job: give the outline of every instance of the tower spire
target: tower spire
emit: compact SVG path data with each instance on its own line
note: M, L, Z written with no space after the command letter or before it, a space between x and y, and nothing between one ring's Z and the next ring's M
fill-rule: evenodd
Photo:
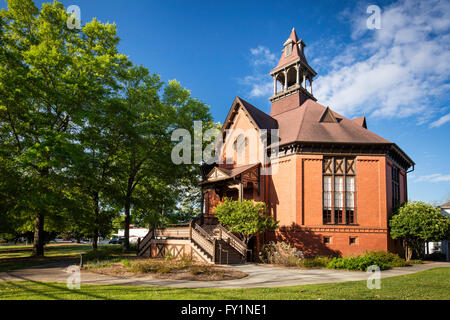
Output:
M278 64L270 73L273 78L273 95L270 99L272 106L271 115L273 115L298 107L309 98L315 100L312 91L312 84L313 78L318 74L309 66L304 53L304 49L307 45L301 39L299 40L294 27L289 37L283 44L284 48Z

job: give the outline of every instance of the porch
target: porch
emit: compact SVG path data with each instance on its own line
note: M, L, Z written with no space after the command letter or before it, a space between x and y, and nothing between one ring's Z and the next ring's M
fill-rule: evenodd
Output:
M192 259L206 263L217 264L236 264L245 263L247 259L247 248L246 244L221 225L217 223L213 224L199 224L201 219L197 218L186 224L170 225L166 228L150 231L143 239L138 241L138 256L143 257L164 258L169 255L173 258L191 257ZM214 219L206 218L207 222L214 222Z

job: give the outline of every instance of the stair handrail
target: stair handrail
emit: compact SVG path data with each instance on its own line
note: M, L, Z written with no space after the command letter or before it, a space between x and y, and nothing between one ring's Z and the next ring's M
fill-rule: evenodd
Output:
M151 240L153 236L153 232L154 231L150 230L149 231L145 237L139 242L137 250L138 256L140 253L141 249L142 249L148 246L147 245Z
M207 231L205 230L199 225L195 223L194 226L194 230L196 230L205 238L210 242L212 243L213 241L213 239Z
M214 258L215 254L215 243L214 239L212 239L206 231L198 225L197 224L193 223L193 227L191 227L191 240L211 256L212 260Z
M238 251L241 255L246 256L247 252L247 247L243 241L237 237L231 232L222 225L218 223L217 227L221 230L222 234L222 239L224 238L222 233L225 233L227 237L231 240L229 243L232 247Z

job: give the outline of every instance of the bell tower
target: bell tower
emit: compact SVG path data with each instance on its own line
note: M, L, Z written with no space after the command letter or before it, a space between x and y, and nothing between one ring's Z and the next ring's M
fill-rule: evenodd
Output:
M303 40L299 40L293 27L291 34L283 46L282 55L278 64L270 73L273 79L273 96L268 99L272 102L272 106L270 115L273 116L298 107L302 105L307 99L318 100L313 96L312 87L313 78L318 74L309 66L304 53L304 49L306 45Z

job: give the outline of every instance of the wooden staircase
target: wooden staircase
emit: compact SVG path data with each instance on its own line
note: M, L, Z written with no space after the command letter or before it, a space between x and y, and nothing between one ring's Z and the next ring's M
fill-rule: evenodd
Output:
M162 257L169 252L176 257L188 251L192 257L203 262L214 264L238 264L246 262L247 248L243 241L238 238L228 230L219 224L207 224L199 225L200 218L192 220L189 224L171 226L167 228L150 231L143 239L138 241L138 251L137 255L140 257Z

